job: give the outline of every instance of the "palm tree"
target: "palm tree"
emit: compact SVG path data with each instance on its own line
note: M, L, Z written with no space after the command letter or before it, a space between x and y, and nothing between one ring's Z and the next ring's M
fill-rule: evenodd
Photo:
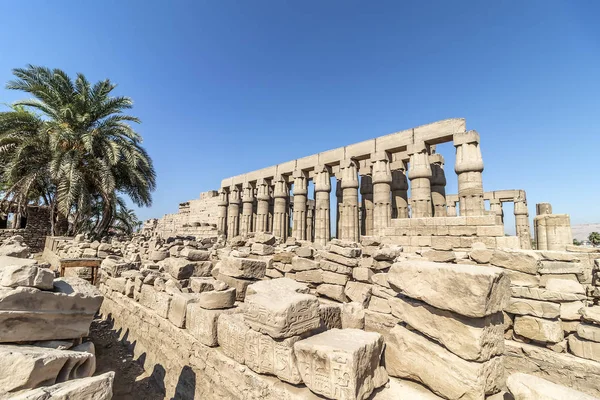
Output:
M43 193L52 212L52 224L57 217L54 213L67 217L71 222L72 234L88 224L82 223L96 212L100 212L92 231L95 236L106 234L116 215L119 194L126 195L138 206L150 206L152 202L151 192L155 189L155 173L151 159L141 144L142 138L129 124L141 122L135 117L123 113L133 105L130 98L110 95L117 86L107 79L91 85L83 74L78 74L74 81L62 70L29 65L27 68L13 70L16 79L7 84L8 89L24 91L34 98L16 102L12 110L0 114L0 154L1 176L6 185L5 196L23 206L33 194Z

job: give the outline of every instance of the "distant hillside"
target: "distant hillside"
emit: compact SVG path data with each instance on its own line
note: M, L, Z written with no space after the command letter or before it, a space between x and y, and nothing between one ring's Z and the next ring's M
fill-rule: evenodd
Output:
M586 240L591 232L600 232L600 223L595 223L593 224L588 224L572 225L572 230L573 238L579 240L579 241Z

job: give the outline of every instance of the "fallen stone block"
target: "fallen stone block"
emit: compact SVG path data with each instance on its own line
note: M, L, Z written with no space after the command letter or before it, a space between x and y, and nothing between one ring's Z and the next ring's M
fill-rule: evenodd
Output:
M177 293L172 296L168 310L168 318L173 324L179 328L184 328L186 324L187 304L195 302L198 300L198 295L194 293Z
M219 273L236 278L259 279L265 277L266 267L266 262L260 260L245 258L240 258L226 257L219 264Z
M245 364L245 353L244 349L246 338L246 333L251 330L248 325L244 322L244 318L242 314L222 314L218 317L217 328L217 337L219 345L224 354L242 364Z
M508 305L505 309L506 312L519 315L529 315L544 318L557 318L560 314L560 310L561 306L557 303L547 302L521 298L511 298Z
M194 273L195 263L184 258L173 257L169 257L161 262L166 272L170 275L175 279L179 280L186 279L190 278Z
M387 373L393 376L413 380L423 384L439 395L451 400L483 400L485 396L500 391L505 382L504 371L501 356L494 357L487 361L481 362L468 361L463 359L423 336L398 325L391 330L386 341L386 351L385 356Z
M233 307L236 299L236 293L235 288L230 288L220 291L208 291L201 293L197 295L197 302L202 308L209 309L221 309Z
M481 317L502 311L507 306L510 295L510 280L502 270L491 267L447 264L413 260L406 260L394 264L388 274L388 281L393 289L406 296L415 299L420 300L437 308L448 310L469 317Z
M348 303L343 303L341 306L341 317L342 329L364 329L365 311L364 307L361 303L353 302Z
M581 294L585 295L586 292L584 287L580 283L576 282L566 279L561 279L549 278L546 283L546 289L552 291L560 292L564 293Z
M600 343L600 326L591 324L582 323L578 325L576 330L579 337L587 340L596 342Z
M585 307L584 303L581 301L577 301L575 302L566 302L560 304L560 319L568 321L579 321L581 318L580 310Z
M585 295L579 294L559 292L541 288L527 287L511 287L511 297L527 298L535 300L558 302L571 302L586 299Z
M327 271L348 275L352 275L353 268L340 264L334 262L326 259L321 259L319 265L322 270Z
M563 330L559 320L551 320L539 318L531 316L516 316L514 322L514 332L516 334L535 341L542 342L556 343L561 342L564 338Z
M478 319L465 317L449 311L439 309L419 301L404 297L388 299L393 315L428 337L438 342L453 353L466 360L481 361L486 361L493 357L504 354L504 330L502 313L498 313Z
M211 277L191 277L190 280L190 287L194 293L201 293L206 291L215 290L223 290L228 287L226 283L217 280Z
M349 301L344 292L344 286L337 285L331 284L322 284L317 287L317 293L321 296L325 297L341 302L347 302Z
M507 379L507 387L515 400L563 400L567 399L572 400L593 400L597 398L561 385L549 381L536 376L520 373L511 374Z
M360 248L348 247L344 247L333 244L331 244L327 247L328 251L345 257L351 258L355 258L360 256L362 252Z
M252 254L261 255L270 255L275 253L275 248L271 245L260 243L253 243L251 247L251 252Z
M600 343L593 341L587 340L580 337L576 334L568 335L568 343L569 351L576 356L595 361L600 363Z
M319 262L306 258L296 256L292 260L292 267L291 272L297 272L304 271L315 270L319 268Z
M319 251L319 255L323 258L336 263L344 265L348 267L355 267L359 265L359 258L351 258L345 257L341 255L336 254L325 251Z
M160 292L156 290L152 287L148 285L143 285L140 291L138 301L140 304L154 311L157 315L163 318L167 319L171 300L171 296L164 292Z
M128 270L133 269L133 264L130 263L124 260L122 257L112 255L105 258L101 263L100 267L102 271L106 272L109 276L114 277L119 277L124 272Z
M456 260L456 254L452 251L429 250L422 253L422 256L429 261L434 262L448 263L452 262Z
M399 319L391 314L387 313L383 313L372 311L367 308L364 312L364 330L370 332L375 332L381 334L385 338L387 338L389 331L393 328L399 323Z
M190 261L208 261L210 258L210 251L200 250L190 247L184 247L180 252L180 257L183 257Z
M51 270L37 266L37 261L32 259L27 259L5 256L0 256L0 286L15 288L19 286L24 287L34 287L43 290L52 290L53 286L54 274Z
M369 301L372 293L372 285L360 282L348 281L345 287L345 295L353 302L361 303L364 307L368 306Z
M388 245L381 248L375 251L372 256L374 260L379 261L393 261L402 254L403 250L402 246L392 246Z
M594 306L590 307L585 307L580 309L579 312L582 316L583 320L591 323L594 324L600 325L600 306Z
M539 261L541 257L533 251L515 250L516 251L506 250L498 250L500 249L494 251L493 255L490 261L490 264L500 267L514 270L531 274L536 274L540 266L540 262Z
M298 367L302 380L309 389L315 393L334 399L347 400L361 400L369 397L373 390L383 385L389 380L384 367L380 363L383 347L383 337L376 333L363 331L355 329L333 329L294 343L294 349L298 362Z
M255 281L251 280L231 277L230 276L219 273L217 277L218 281L225 283L229 287L233 287L236 291L236 301L244 301L246 295L246 291L249 285L253 284Z
M56 385L42 387L22 393L16 396L12 397L12 400L68 400L72 399L83 400L110 400L113 396L113 383L115 372L111 371L97 376L71 380L66 382L55 384Z
M218 345L218 339L217 332L219 316L226 314L233 314L239 312L237 307L227 309L209 310L202 308L198 303L189 303L187 307L187 317L186 327L190 334L203 344L210 347L214 347Z

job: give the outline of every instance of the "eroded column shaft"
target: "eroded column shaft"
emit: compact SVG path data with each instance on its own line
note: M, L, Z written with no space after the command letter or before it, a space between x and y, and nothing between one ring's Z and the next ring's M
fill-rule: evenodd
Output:
M249 183L245 183L242 189L242 214L240 224L240 235L245 236L252 232L253 213L254 193L254 189Z
M391 188L392 180L392 174L387 156L381 157L374 157L372 169L373 199L374 206L373 219L373 229L375 235L382 236L385 234L385 229L390 226L392 215Z
M367 175L362 175L360 182L360 191L362 199L362 209L361 216L362 220L361 227L361 232L363 235L372 236L374 233L373 227L374 223L373 221L374 215L373 190L372 177Z
M460 206L460 216L475 216L484 214L484 204L483 193L482 174L484 167L479 144L480 140L479 135L476 131L469 131L467 132L454 134L454 145L456 149L456 154L455 171L458 176L458 194Z
M409 218L408 199L408 181L405 173L407 168L405 168L392 171L392 182L391 186L392 192L392 218Z
M227 219L228 197L228 193L222 188L218 191L219 198L218 203L217 226L217 230L219 235L225 235L227 232Z
M306 173L302 171L296 171L294 174L294 184L293 193L294 197L293 210L293 231L292 235L295 239L302 240L306 240L307 222L307 205L308 183L308 177Z
M240 191L237 186L233 186L229 195L229 206L227 212L227 237L232 238L239 235L239 226L240 204L241 199L240 196Z
M314 169L316 174L314 179L315 187L315 206L314 223L315 227L314 234L316 243L323 246L327 244L331 237L330 206L330 191L331 193L330 172L327 166L318 166Z
M275 180L274 192L273 197L274 197L273 218L273 234L285 241L288 235L287 229L288 225L288 205L289 191L287 183L283 177L280 177Z
M446 179L444 169L444 159L441 154L433 154L428 157L431 164L432 176L430 180L431 184L431 192L433 213L434 217L447 217L446 200L446 193L445 189L446 183Z
M432 173L428 153L428 146L423 142L407 145L407 152L410 157L408 177L410 179L411 195L411 218L432 217L431 186L430 180Z
M343 160L340 166L341 172L342 206L340 217L341 234L340 239L356 242L359 242L359 210L358 193L359 183L356 163L352 160Z

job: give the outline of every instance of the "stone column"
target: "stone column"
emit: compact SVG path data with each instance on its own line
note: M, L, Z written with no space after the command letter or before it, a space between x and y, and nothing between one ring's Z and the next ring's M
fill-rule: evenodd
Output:
M432 176L430 180L431 186L431 192L434 217L447 217L446 200L446 191L445 193L446 179L444 169L444 157L440 154L433 154L428 157L431 164Z
M258 204L256 196L257 196L257 191L256 186L253 190L254 199L252 207L252 232L256 232L257 222L257 208Z
M374 210L373 199L373 190L372 177L368 175L362 175L360 182L360 192L362 196L362 209L361 215L362 219L361 228L361 233L364 235L371 236L374 234L373 227L373 215Z
M496 223L500 225L503 224L503 209L502 202L498 199L490 199L490 211L494 214L496 215Z
M526 250L531 249L531 239L529 221L527 204L526 199L522 197L515 198L514 207L514 212L516 229L516 233L520 240L521 249Z
M447 216L450 217L456 217L457 215L456 207L456 203L453 201L451 201L447 203Z
M539 215L552 214L552 207L550 203L537 203L536 206L536 215L539 216Z
M253 213L254 195L254 189L251 184L245 183L242 188L242 214L240 222L240 235L245 236L252 232Z
M458 192L461 216L473 216L484 215L484 204L482 178L482 174L484 167L479 144L480 140L479 135L476 131L469 131L467 132L454 134L454 145L456 149L456 154L455 171L458 176Z
M342 160L340 165L341 177L342 199L343 197L340 219L341 234L340 239L355 242L359 242L359 217L358 210L359 206L358 197L358 193L359 183L356 162L350 159Z
M219 198L218 203L217 226L217 231L219 235L226 235L227 231L227 217L228 197L228 193L224 188L220 188L218 194Z
M315 211L314 220L315 228L314 233L315 239L315 243L324 246L328 243L331 237L330 224L330 194L331 190L330 175L330 171L329 166L321 165L315 167L315 176L314 180L315 196Z
M232 238L239 235L239 225L240 203L240 191L237 186L233 186L230 188L229 199L229 205L227 215L227 222L228 226L227 231L227 237Z
M284 177L280 175L281 176L276 177L274 183L274 191L273 195L274 199L273 216L273 234L284 241L287 239L288 216L289 218L288 210L289 190L287 182Z
M257 182L257 197L256 195L257 203L257 221L255 227L255 232L260 232L264 233L269 231L269 212L271 196L270 195L269 185L267 181L261 178Z
M307 208L306 229L306 240L311 241L311 243L314 239L314 230L313 226L314 222L314 214L315 208L314 201L309 200L307 204Z
M294 181L293 196L294 194L293 215L293 230L292 236L298 240L306 240L307 236L307 205L308 183L308 177L306 172L301 170L296 170L293 175Z
M406 167L402 161L401 163L402 167L400 169L392 171L392 182L391 186L392 192L392 218L409 218L408 201L408 197L407 193L408 187L408 183L406 175Z
M410 157L408 177L410 179L411 191L411 218L415 218L432 217L431 189L430 180L432 174L428 153L429 151L428 146L423 142L419 142L407 146L407 152Z
M535 237L537 250L542 250L565 251L567 247L573 243L572 233L569 214L552 214L552 209L550 203L539 203L535 206L537 215L534 219Z
M340 223L341 219L341 215L343 211L342 207L343 199L343 192L341 186L341 179L338 178L336 181L336 197L337 201L336 214L336 238L340 239L341 237L341 228Z
M374 205L373 220L373 226L374 234L378 236L384 236L386 228L390 225L392 214L391 191L391 187L393 179L387 154L383 153L377 153L371 157L373 163L372 170L373 198Z

